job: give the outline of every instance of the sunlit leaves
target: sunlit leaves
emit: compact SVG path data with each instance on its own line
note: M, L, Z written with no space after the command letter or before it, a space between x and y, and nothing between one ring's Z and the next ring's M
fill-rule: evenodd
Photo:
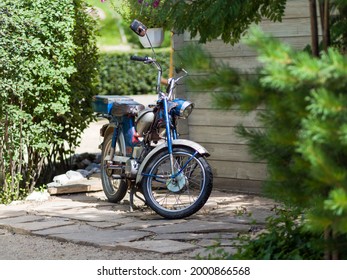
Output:
M4 177L16 178L15 174L19 173L23 179L22 185L29 189L34 185L38 178L42 169L42 164L55 157L54 153L58 153L62 161L65 152L63 146L64 140L72 146L77 144L79 135L92 118L91 99L95 93L95 82L97 58L95 40L95 24L91 17L85 13L85 6L81 0L38 0L34 1L16 0L3 0L0 5L0 141L5 144L0 146L0 188L10 187L18 190L20 186L6 186L7 182ZM10 182L18 184L18 180Z

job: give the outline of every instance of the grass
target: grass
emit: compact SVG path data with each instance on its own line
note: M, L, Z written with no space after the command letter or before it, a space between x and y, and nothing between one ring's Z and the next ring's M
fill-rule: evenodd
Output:
M99 25L99 33L98 44L101 46L118 45L127 44L127 42L122 35L124 28L122 24L122 19L117 13L109 0L103 3L99 0L85 0L88 4L101 10L105 16L105 19L98 19ZM112 2L120 2L114 0Z
M98 19L99 26L99 30L98 45L102 50L108 49L109 46L115 46L124 45L135 49L142 48L139 42L137 37L130 29L127 23L125 23L121 17L116 11L114 6L119 6L122 0L115 0L103 2L103 3L99 0L85 0L88 4L102 11L105 16L105 19ZM170 32L166 31L165 34L165 38L162 47L165 48L170 47Z

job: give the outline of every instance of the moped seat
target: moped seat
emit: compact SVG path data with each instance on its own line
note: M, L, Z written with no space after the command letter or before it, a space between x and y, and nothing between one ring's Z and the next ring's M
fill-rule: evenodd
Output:
M113 103L111 111L111 115L114 116L119 117L127 115L136 115L142 110L146 107L145 106L133 100L120 100L122 101L117 101Z

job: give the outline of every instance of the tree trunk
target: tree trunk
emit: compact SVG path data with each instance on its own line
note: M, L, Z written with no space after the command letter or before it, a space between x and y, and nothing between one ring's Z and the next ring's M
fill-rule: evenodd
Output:
M329 20L330 22L329 0L325 0L324 2L324 6L323 15L320 16L323 16L323 47L326 52L330 44L330 25Z
M318 39L318 33L317 14L317 9L316 0L309 0L310 15L311 29L311 37L312 53L313 55L318 57L319 56Z
M326 52L330 44L330 2L329 0L325 0L323 1L319 1L319 7L320 17L321 27L323 34L323 48Z

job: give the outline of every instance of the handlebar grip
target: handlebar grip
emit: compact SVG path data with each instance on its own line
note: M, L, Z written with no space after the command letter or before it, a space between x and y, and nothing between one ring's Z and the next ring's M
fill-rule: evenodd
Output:
M148 60L148 59L147 55L146 57L141 57L132 55L130 58L130 60L137 61L139 61L144 62Z

